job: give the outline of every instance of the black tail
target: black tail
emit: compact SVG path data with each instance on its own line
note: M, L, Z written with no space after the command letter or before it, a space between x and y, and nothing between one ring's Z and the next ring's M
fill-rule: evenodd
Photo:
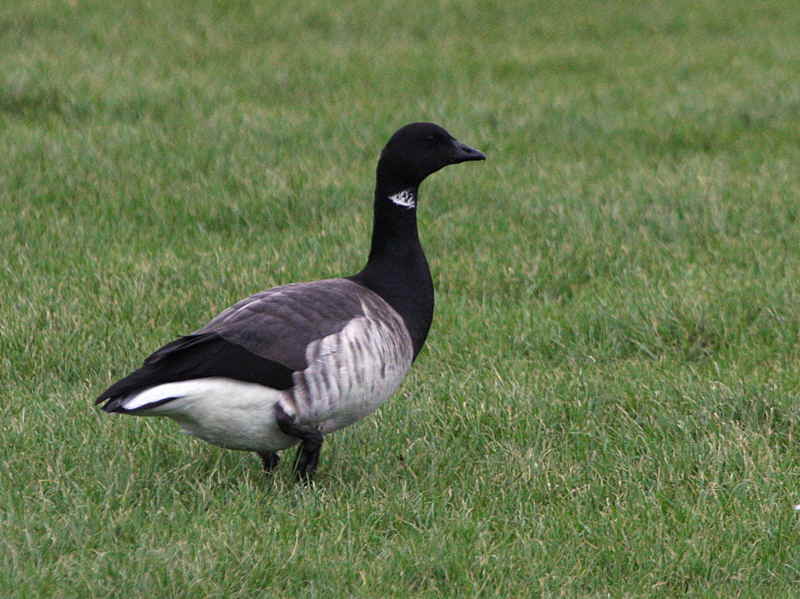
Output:
M108 398L107 396L96 399L96 403L100 403L107 399L108 401L103 405L101 409L106 412L111 413L117 412L122 413L126 411L122 408L122 404L124 400L124 397Z
M222 377L261 384L275 389L284 390L293 387L292 369L273 361L258 356L224 339L216 333L204 333L182 337L164 346L149 356L141 367L112 385L97 397L95 405L108 401L102 408L105 412L125 412L121 407L122 400L132 393L161 384L199 378Z

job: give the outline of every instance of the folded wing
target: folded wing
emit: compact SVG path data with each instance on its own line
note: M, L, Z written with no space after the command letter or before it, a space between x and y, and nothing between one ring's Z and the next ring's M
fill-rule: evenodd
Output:
M112 385L99 396L96 403L112 400L103 408L113 412L113 401L156 385L200 378L223 377L283 390L293 387L293 373L307 368L306 350L313 342L340 331L353 319L362 316L361 298L370 292L357 284L343 279L330 279L308 283L299 283L278 287L256 294L237 303L221 313L198 331L167 344L150 355L139 369Z

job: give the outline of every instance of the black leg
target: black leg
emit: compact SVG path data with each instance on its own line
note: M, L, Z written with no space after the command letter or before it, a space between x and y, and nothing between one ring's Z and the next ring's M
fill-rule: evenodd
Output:
M280 460L279 455L275 452L257 452L261 459L263 464L263 468L265 473L269 473L276 468Z
M311 440L304 440L297 450L294 464L294 468L297 480L303 482L309 482L312 476L316 470L319 462L319 457L321 450L322 440L320 435L319 441Z
M296 477L299 481L308 482L317 468L323 439L322 433L314 427L296 424L293 418L286 413L279 404L275 404L276 418L279 427L284 434L299 438L301 442L296 455L294 466Z

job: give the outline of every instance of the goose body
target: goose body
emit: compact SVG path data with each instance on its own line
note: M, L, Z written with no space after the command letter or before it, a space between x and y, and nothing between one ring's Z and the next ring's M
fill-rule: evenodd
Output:
M278 286L243 300L220 314L203 328L154 353L138 372L143 376L182 380L163 383L141 389L135 373L117 389L111 388L103 396L120 394L103 406L106 411L147 416L168 416L180 423L185 431L210 443L228 448L261 452L277 451L298 443L301 439L283 434L276 422L275 403L299 425L317 428L324 435L359 420L374 410L395 391L412 365L413 345L400 316L378 295L345 278ZM206 358L233 351L211 349L214 345L224 348L229 344L275 364L278 368L251 368L245 361L232 364L241 370L214 370L215 365ZM195 363L191 347L201 347L203 362ZM292 381L281 380L286 374L277 370L285 368ZM123 387L136 385L130 393Z
M110 386L97 399L105 411L133 415L171 417L188 433L220 447L258 452L267 471L278 463L277 451L300 443L295 466L298 478L308 479L316 468L323 436L357 421L375 410L397 390L425 342L433 315L433 287L430 272L417 235L416 208L419 184L425 177L448 164L484 159L483 154L457 141L441 127L430 123L415 123L401 128L388 142L378 163L372 245L366 267L355 276L283 285L253 295L229 307L203 327L158 349L134 372Z

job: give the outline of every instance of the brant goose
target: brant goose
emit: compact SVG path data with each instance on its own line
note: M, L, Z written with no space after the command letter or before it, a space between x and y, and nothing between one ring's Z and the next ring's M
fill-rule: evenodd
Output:
M397 389L424 344L433 317L434 291L429 268L418 236L416 214L419 184L428 176L450 164L486 159L483 153L456 140L443 127L430 123L412 123L396 131L384 148L378 162L371 247L366 266L354 276L283 285L261 292L232 305L198 330L165 345L150 355L139 369L110 386L96 400L104 411L141 416L167 416L178 422L186 432L220 447L257 452L267 473L278 464L278 451L299 443L294 468L298 480L309 480L316 468L324 435L353 423L377 409Z

